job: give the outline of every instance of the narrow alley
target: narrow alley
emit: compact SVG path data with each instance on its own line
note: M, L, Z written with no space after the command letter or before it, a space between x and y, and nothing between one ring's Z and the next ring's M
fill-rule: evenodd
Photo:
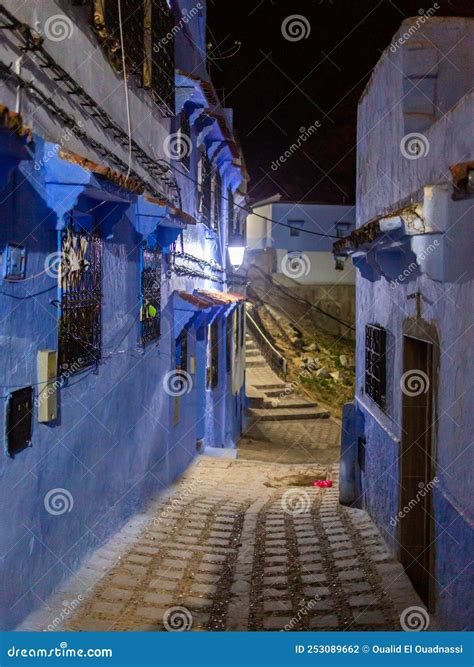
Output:
M44 665L73 664L76 657L95 658L108 667L258 667L301 667L311 653L337 667L409 665L428 667L445 653L453 667L474 666L474 491L474 261L474 0L443 0L421 7L418 0L235 2L193 0L1 0L0 17L0 497L0 666L25 664L23 657L40 658Z
M365 511L342 507L338 501L338 463L320 463L336 451L333 443L340 426L310 403L296 393L287 399L292 407L280 408L270 405L253 411L250 433L267 439L260 443L263 460L232 460L201 456L165 496L135 518L98 552L54 597L19 628L23 630L120 631L259 630L405 630L403 615L422 604L399 563L392 558L379 532ZM249 339L247 391L252 396L251 386L271 391L284 391L284 386ZM306 455L307 464L280 463L292 455L297 458ZM312 481L332 479L333 487L315 488ZM293 414L304 409L314 411L309 420ZM321 434L321 441L313 440L316 433Z

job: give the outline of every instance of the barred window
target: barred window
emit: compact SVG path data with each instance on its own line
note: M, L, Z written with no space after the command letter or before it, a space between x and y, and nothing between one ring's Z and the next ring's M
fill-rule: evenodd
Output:
M366 356L365 379L365 391L381 408L385 408L386 392L386 330L378 325L366 325Z
M161 313L161 281L162 259L161 248L150 248L143 244L141 248L140 318L140 341L144 345L151 341L158 339L160 335Z
M165 114L171 117L174 113L174 21L171 9L167 0L121 0L120 5L125 62L128 72L136 76L138 84L150 90L155 100ZM117 0L94 0L94 27L114 69L121 72L123 66L120 35L119 4Z
M213 201L213 228L218 232L220 231L221 223L222 197L222 180L219 172L217 166L214 174Z
M235 223L234 200L234 196L231 187L227 187L227 228L229 234L235 230Z
M170 115L174 115L174 39L173 35L174 21L168 0L148 0L151 4L152 61L151 70L151 89L158 101L164 105Z
M176 347L175 351L176 355L175 362L176 370L187 372L188 368L188 330L185 328L183 328L180 333L176 340Z
M58 277L60 293L59 306L58 346L59 372L71 374L98 363L101 356L101 316L102 286L102 261L103 243L98 234L83 227L81 221L85 222L83 213L70 212L66 228L60 231L61 261ZM91 217L87 216L89 223Z
M190 157L192 145L191 140L191 128L186 111L183 110L180 115L180 123L178 131L178 136L177 149L179 158L182 165L189 171L190 167Z
M143 0L121 0L120 13L122 24L122 29L125 55L128 67L132 74L137 75L139 83L143 84L143 74L142 69L144 61L144 21L145 17ZM100 0L94 4L103 5L103 16L108 43L112 46L112 43L119 44L120 38L119 5L118 0ZM115 64L119 66L118 60Z
M233 327L233 315L229 315L226 319L226 371L229 372L232 368L232 349Z
M218 383L219 371L219 329L218 320L214 320L212 324L208 328L208 362L206 370L206 383L207 387L212 389L216 387Z
M210 161L205 152L203 152L199 160L198 177L199 212L201 215L201 222L202 222L209 227L211 226L211 197L212 166Z

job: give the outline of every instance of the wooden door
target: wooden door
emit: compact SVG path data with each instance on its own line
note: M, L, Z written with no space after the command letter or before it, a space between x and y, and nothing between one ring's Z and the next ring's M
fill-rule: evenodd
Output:
M416 590L424 602L428 605L433 578L431 574L433 570L434 552L433 544L434 532L432 501L432 490L434 482L435 468L432 448L433 428L433 352L431 343L409 336L404 336L404 371L400 385L402 393L403 420L402 437L400 492L400 524L401 561Z

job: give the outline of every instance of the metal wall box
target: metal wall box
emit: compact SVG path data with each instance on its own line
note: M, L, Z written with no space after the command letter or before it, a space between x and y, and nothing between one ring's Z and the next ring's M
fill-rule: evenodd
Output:
M17 244L9 243L5 247L2 253L2 264L1 268L2 272L2 277L7 280L15 281L24 279L26 270L26 251L25 247Z
M56 350L45 349L38 351L37 361L38 381L38 395L37 399L38 415L38 421L43 423L53 421L57 418L57 354Z
M32 431L33 387L30 386L11 392L8 397L6 412L6 455L12 457L31 445Z

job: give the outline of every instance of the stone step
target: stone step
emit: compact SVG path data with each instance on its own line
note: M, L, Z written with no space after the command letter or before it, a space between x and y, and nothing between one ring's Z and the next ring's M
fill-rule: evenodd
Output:
M330 417L330 413L326 411L318 411L313 409L303 408L290 408L279 407L270 409L262 408L247 408L246 411L247 416L252 420L267 421L291 421L326 419Z
M268 383L264 384L258 383L259 384L254 384L255 388L267 394L268 394L268 391L273 391L271 390L279 391L284 390L288 385L282 382L276 382L272 383Z
M265 396L259 392L258 392L252 387L246 387L246 395L249 408L263 408L265 403Z
M246 359L246 367L249 368L265 367L267 364L265 358L261 356L259 357L252 358L250 359Z
M262 356L260 352L261 351L256 348L254 349L248 349L247 347L246 351L246 355L247 357Z
M285 393L281 393L271 399L264 399L262 407L266 408L275 409L275 403L277 402L279 408L298 408L296 409L305 408L309 408L309 409L318 407L318 403L307 400L298 396L293 397Z
M287 395L292 392L291 386L282 384L281 386L270 389L264 389L263 390L261 386L257 387L266 394L265 395L269 397L280 396L280 394L285 393L285 395Z

